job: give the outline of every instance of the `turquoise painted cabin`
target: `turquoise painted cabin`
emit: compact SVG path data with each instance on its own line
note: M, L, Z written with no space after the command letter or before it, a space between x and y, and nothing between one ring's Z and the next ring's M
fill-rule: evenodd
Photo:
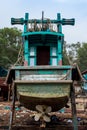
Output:
M18 19L12 18L11 19L11 23L14 24L24 24L24 31L22 35L23 39L24 47L24 65L27 66L45 65L51 65L53 66L62 65L62 60L63 56L62 54L63 50L64 34L62 32L62 25L74 25L75 21L72 17L72 19L61 19L61 16L59 12L57 15L57 19L55 20L56 19L49 20L51 19L44 19L43 12L42 15L42 19L29 19L29 15L27 12L25 15L25 19L23 18Z
M60 14L57 14L57 20L50 20L52 21L44 20L43 21L39 20L33 21L35 20L30 20L28 21L28 14L26 14L25 17L30 24L32 22L35 24L32 30L30 27L30 31L27 31L28 26L26 23L24 26L24 33L22 34L24 41L24 56L25 60L24 65L32 66L45 65L51 65L53 66L62 65L62 61L63 55L62 57L63 45L64 40L63 42L64 35L62 33L62 29L61 24L57 25L56 26L57 31L56 33L53 29L53 32L50 26L50 23L49 22L55 23L60 22L62 23L64 21L60 19ZM74 23L74 19L72 19L73 21L73 25ZM41 27L37 25L40 24L41 26Z

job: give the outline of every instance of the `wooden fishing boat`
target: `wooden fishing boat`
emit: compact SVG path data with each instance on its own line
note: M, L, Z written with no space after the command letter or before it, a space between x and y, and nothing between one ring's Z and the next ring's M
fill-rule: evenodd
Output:
M27 24L23 23L24 25L24 32L22 35L24 43L24 66L14 66L9 72L7 81L9 84L9 80L14 83L14 87L16 87L17 97L21 104L28 108L32 110L36 110L35 106L38 105L45 105L50 106L52 107L52 111L56 111L59 110L64 107L67 103L70 96L71 87L75 78L71 78L76 75L78 75L78 71L75 71L78 68L76 68L72 66L66 66L62 65L62 60L63 54L62 56L63 48L63 38L64 36L61 31L61 25L65 25L69 24L74 25L74 19L69 20L63 19L60 18L60 14L57 14L57 20L50 20L50 23L57 24L58 24L58 32L51 31L50 24L49 26L48 20L45 20L42 18L42 29L38 28L38 25L35 24L41 24L41 20L28 20L28 13L27 15L26 13L25 18L27 20ZM26 20L20 19L16 19L12 18L12 24L19 23L19 21L20 20L20 22L24 22ZM30 31L30 29L28 29L28 23L32 23L31 22L35 23L36 22L34 25L34 30ZM73 71L74 71L74 75L74 76L73 76Z
M73 84L74 80L78 81L81 80L81 75L79 70L77 66L76 65L72 66L65 65L65 67L62 63L63 55L63 45L64 41L63 39L64 35L62 33L62 25L74 25L74 19L68 19L70 20L65 19L61 19L60 14L57 14L57 20L52 20L44 19L42 14L42 20L36 19L37 20L32 19L28 19L28 15L27 12L25 15L25 19L21 18L22 19L16 19L12 18L11 20L12 24L24 24L24 31L22 35L23 39L24 53L24 65L22 66L13 66L10 70L7 77L7 82L8 84L12 84L13 90L13 102L16 102L15 101L15 96L22 105L31 110L35 110L39 111L38 117L36 114L35 119L36 121L40 119L42 116L45 121L50 122L49 116L47 116L49 112L53 111L57 111L61 109L66 106L69 99L72 94L70 93L74 92L73 89ZM57 32L54 32L52 28L50 28L51 23L52 24L57 24ZM34 26L32 28L28 28L28 24L31 24L32 22ZM38 25L40 24L41 28Z

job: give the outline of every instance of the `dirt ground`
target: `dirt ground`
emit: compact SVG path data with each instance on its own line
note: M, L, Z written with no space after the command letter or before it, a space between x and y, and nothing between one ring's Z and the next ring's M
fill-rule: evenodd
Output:
M39 126L40 124L40 122L36 122L32 119L34 118L29 117L33 114L33 112L27 109L22 106L19 109L18 104L18 102L16 102L15 111L14 121L13 124L15 124L17 126L34 125L32 126L36 125ZM12 104L11 102L0 102L0 130L7 130L9 125L10 119L10 115ZM52 116L53 123L52 121L51 124L52 126L56 124L61 125L68 125L66 124L72 125L72 122L71 113L69 109L68 108L66 113L53 113L53 115L55 114L58 118L54 118L56 117L54 116ZM78 125L87 126L87 115L84 113L79 112L77 113L78 121ZM48 125L50 125L49 123ZM17 130L17 128L15 129ZM81 130L83 130L82 128ZM84 130L86 130L85 128Z
M10 119L10 115L12 104L11 102L0 102L0 126L4 126L9 125ZM24 121L25 123L25 119L29 118L29 117L32 112L29 110L23 107L21 107L19 108L16 102L15 110L14 123L19 124L20 122L20 126Z

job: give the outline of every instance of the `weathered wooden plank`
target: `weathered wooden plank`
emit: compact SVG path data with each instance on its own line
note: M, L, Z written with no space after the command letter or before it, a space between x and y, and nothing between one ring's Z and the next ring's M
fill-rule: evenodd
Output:
M29 81L25 80L27 81L23 80L15 80L15 82L14 80L15 84L20 84L27 83L25 84L34 83L32 84L36 83L34 84L39 83L45 83L43 84L50 83L59 83L63 84L61 83L65 84L70 83L71 85L72 81L73 80L55 80L57 81L52 80L48 80L42 81L44 80L39 81L41 80L36 80L32 81L32 80Z

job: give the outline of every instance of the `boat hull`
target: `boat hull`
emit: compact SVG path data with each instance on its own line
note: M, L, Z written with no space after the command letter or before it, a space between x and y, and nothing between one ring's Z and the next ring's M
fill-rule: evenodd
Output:
M20 103L27 108L31 110L36 110L36 105L43 105L50 106L52 107L52 111L57 111L64 107L67 103L69 99L70 94L70 90L71 82L66 81L64 82L65 81L58 82L60 81L56 82L51 82L53 81L47 82L41 82L37 83L33 82L31 83L19 81L20 82L16 82L17 97Z
M37 110L35 109L37 104L38 105L42 105L51 106L52 107L52 111L57 111L64 107L67 103L69 98L68 96L59 97L53 98L55 97L46 98L32 97L20 95L20 99L19 99L21 104L27 108L31 110L35 110L33 111Z

